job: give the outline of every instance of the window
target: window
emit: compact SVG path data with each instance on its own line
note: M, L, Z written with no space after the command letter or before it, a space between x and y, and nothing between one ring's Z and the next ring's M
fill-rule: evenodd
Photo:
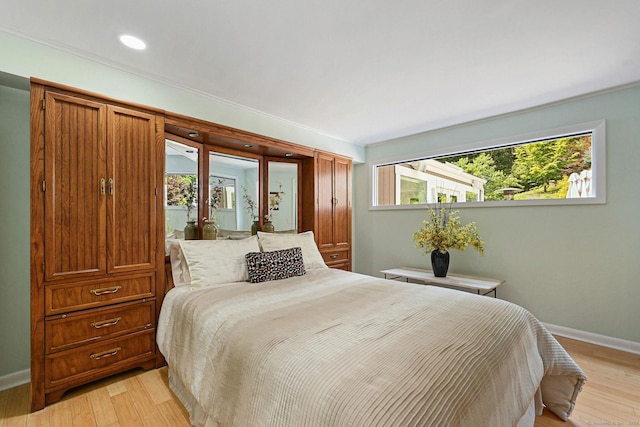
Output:
M436 203L450 203L462 206L497 205L580 204L605 203L605 124L603 120L534 134L481 143L473 146L459 148L454 152L429 153L413 158L371 164L371 177L373 181L372 208L384 209Z
M427 181L415 178L399 175L400 183L400 204L415 204L426 203L426 193Z
M259 215L257 202L259 201L258 194L259 166L260 162L259 158L245 157L225 152L219 147L215 151L209 151L209 202L208 200L209 210L208 216L215 218L218 229L224 233L245 232L250 232L254 219ZM243 236L243 233L237 233L236 236ZM253 207L249 207L248 203L252 203Z

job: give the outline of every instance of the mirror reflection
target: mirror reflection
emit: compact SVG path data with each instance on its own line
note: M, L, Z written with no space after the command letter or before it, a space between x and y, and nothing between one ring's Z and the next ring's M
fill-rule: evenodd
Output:
M236 193L236 178L231 176L215 175L209 175L209 219L213 219L218 227L234 230L237 230L237 221L235 197Z
M198 163L199 149L167 139L165 143L165 233L166 239L197 239L198 212Z
M268 205L267 214L265 218L266 221L271 221L275 232L297 232L298 226L298 163L270 161L268 163Z
M251 234L253 224L259 220L258 201L259 160L214 152L209 152L209 217L215 218L215 222L218 229L218 238L241 238Z

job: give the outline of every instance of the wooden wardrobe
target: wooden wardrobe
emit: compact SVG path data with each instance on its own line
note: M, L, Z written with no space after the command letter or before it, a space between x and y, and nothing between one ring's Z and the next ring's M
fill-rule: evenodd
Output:
M313 230L316 242L325 262L329 267L351 271L351 233L352 213L351 186L352 164L351 159L324 152L316 152L313 158L308 160L304 169L309 178L304 180L306 186L303 190L303 203L308 204L302 209L309 215L306 225L303 221L304 229Z
M351 266L351 160L291 143L135 104L128 103L33 78L31 88L31 410L35 411L60 399L67 390L133 368L151 369L161 365L163 360L155 345L155 326L165 292L164 193L165 131L187 137L194 125L200 138L205 135L230 148L246 149L250 142L255 152L267 156L298 156L301 165L300 208L300 231L312 230L327 266L349 270Z
M134 367L152 368L156 366L155 325L156 319L156 288L163 275L163 235L158 223L162 211L163 117L155 111L128 106L32 81L31 92L31 188L32 232L31 297L32 335L31 340L32 411L59 399L67 389Z

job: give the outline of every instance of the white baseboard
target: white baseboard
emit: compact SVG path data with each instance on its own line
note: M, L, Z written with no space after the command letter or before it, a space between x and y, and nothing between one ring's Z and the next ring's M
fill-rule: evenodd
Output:
M0 391L5 390L21 385L25 384L30 382L30 369L17 372L0 377Z
M635 354L640 354L640 343L611 337L583 331L546 323L542 323L552 334L598 345Z

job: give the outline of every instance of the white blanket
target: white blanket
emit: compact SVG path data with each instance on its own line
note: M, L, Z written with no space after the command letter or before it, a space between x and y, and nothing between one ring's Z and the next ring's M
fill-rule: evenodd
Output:
M401 283L332 269L309 270L305 276L258 284L236 283L195 289L175 288L165 297L158 326L157 344L169 364L172 388L185 404L195 424L213 426L364 426L516 426L536 396L564 420L569 416L586 376L545 328L527 310L505 301L437 287Z

